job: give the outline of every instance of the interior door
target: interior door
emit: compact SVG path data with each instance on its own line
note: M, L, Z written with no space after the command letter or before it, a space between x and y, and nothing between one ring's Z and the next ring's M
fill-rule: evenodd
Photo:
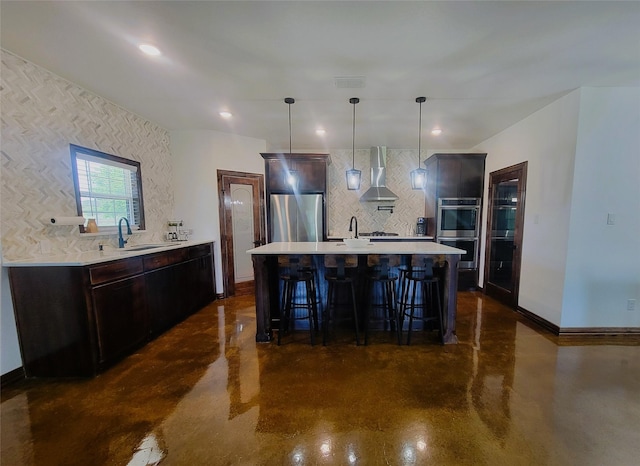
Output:
M234 257L234 275L236 284L253 280L253 267L251 257L245 252L254 247L255 235L255 227L253 221L253 185L231 183L230 187L232 215L232 237Z
M246 250L265 243L264 194L264 175L256 174L218 170L218 181L221 242L224 297L233 296L237 294L252 293L254 288L253 275L253 268L250 256L246 254Z
M484 287L485 293L514 308L517 307L520 276L526 185L527 161L507 168L490 173L486 253L485 254Z

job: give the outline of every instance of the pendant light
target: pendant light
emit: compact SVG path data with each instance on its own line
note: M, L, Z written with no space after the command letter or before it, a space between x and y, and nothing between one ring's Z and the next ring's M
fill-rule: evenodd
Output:
M424 189L426 185L427 170L420 167L421 142L422 120L422 103L426 102L426 97L417 97L415 102L419 103L420 110L419 125L419 132L418 155L418 169L411 171L411 185L414 190L420 189Z
M292 150L292 146L291 141L292 141L291 118L291 105L295 102L295 98L288 97L283 100L288 106L289 137L289 155L291 158ZM287 169L285 173L285 184L291 186L292 189L296 189L298 184L298 176L296 171ZM291 159L289 159L289 163L291 163Z
M353 105L353 121L352 144L352 169L346 171L347 189L350 190L357 190L360 188L361 178L361 171L354 168L355 150L355 120L356 112L355 107L358 102L359 104L359 98L349 98L349 102Z

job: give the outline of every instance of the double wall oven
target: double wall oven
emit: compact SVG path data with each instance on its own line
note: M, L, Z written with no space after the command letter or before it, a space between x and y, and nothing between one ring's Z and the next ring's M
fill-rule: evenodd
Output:
M459 269L477 270L478 263L479 231L481 198L438 198L436 242L467 251L461 257L459 264Z

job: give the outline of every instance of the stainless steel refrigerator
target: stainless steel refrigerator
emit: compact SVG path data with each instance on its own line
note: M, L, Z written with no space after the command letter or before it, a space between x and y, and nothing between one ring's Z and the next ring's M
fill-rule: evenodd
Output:
M270 199L270 217L269 222L272 242L308 242L323 241L323 194L303 194L299 195L283 194L271 194Z

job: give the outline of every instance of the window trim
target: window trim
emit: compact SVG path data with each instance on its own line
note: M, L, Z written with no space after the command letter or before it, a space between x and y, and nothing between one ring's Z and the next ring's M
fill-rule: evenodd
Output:
M135 173L137 180L140 208L140 220L138 223L139 230L145 230L145 222L142 181L141 176L141 166L140 162L80 146L74 144L70 144L71 162L75 196L78 216L83 216L80 189L80 185L78 177L77 158L77 154L84 154L107 161L106 164L110 162L124 165L132 168ZM80 233L87 233L84 225L79 225ZM104 229L110 229L114 227L109 226Z

